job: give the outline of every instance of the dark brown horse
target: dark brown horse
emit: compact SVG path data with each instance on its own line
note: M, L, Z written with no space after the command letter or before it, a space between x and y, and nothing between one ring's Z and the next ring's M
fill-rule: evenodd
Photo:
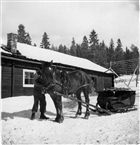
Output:
M75 94L76 95L78 100L81 100L81 92L83 92L85 97L85 102L88 103L89 103L89 95L93 89L93 83L91 78L84 72L79 70L71 72L61 71L52 66L52 62L48 63L43 63L42 66L42 77L45 82L46 82L44 86L45 87L47 92L51 97L54 102L54 103L56 110L57 115L55 121L58 122L63 122L64 118L63 116L62 101L62 96L56 93L68 95L73 94ZM76 115L76 117L82 113L82 109L81 102L78 102L78 109ZM89 105L86 105L86 112L84 118L87 119L89 118L90 113L89 109Z

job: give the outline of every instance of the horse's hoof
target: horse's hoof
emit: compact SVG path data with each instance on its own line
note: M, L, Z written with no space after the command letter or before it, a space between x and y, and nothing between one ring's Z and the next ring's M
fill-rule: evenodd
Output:
M80 117L82 113L76 113L75 116L75 118L80 118Z
M50 119L44 115L42 115L41 114L40 119L46 119L44 120Z
M90 115L86 115L85 114L84 119L88 119Z
M88 119L89 117L90 116L85 116L84 119Z
M75 118L80 118L80 116L81 115L77 114L76 113Z
M64 119L65 118L58 118L60 119L56 118L55 121L55 122L59 123L63 123Z
M35 114L32 114L31 116L31 120L34 120L35 118Z

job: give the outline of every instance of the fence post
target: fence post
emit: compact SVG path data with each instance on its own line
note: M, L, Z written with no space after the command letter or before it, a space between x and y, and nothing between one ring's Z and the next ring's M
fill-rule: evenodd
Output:
M129 86L135 73L138 67L138 64L135 69L131 78L128 84L128 86Z

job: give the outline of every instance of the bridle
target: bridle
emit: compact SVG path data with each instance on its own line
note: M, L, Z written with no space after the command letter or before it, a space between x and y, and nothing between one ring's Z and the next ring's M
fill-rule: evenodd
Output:
M43 79L45 82L42 86L42 89L44 93L49 92L49 91L53 86L57 85L63 88L63 84L59 83L56 79L55 77L56 73L56 70L52 70L54 69L51 67L47 67L47 71L45 67L44 65L44 67L41 71L41 75ZM48 76L47 78L47 74L52 77L51 78L50 80Z
M51 69L53 68L49 67L48 66L48 70L46 72L46 68L43 68L41 71L41 75L44 81L45 82L42 86L43 89L48 90L55 85L54 82L54 77L52 72L49 71L53 71ZM47 79L50 78L45 75L49 74L52 78L51 79Z

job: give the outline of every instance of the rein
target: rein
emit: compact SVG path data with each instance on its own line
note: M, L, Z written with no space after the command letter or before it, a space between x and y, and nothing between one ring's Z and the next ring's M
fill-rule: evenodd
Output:
M72 92L71 93L75 94L79 89L86 86L90 86L90 84L85 84L80 86Z

